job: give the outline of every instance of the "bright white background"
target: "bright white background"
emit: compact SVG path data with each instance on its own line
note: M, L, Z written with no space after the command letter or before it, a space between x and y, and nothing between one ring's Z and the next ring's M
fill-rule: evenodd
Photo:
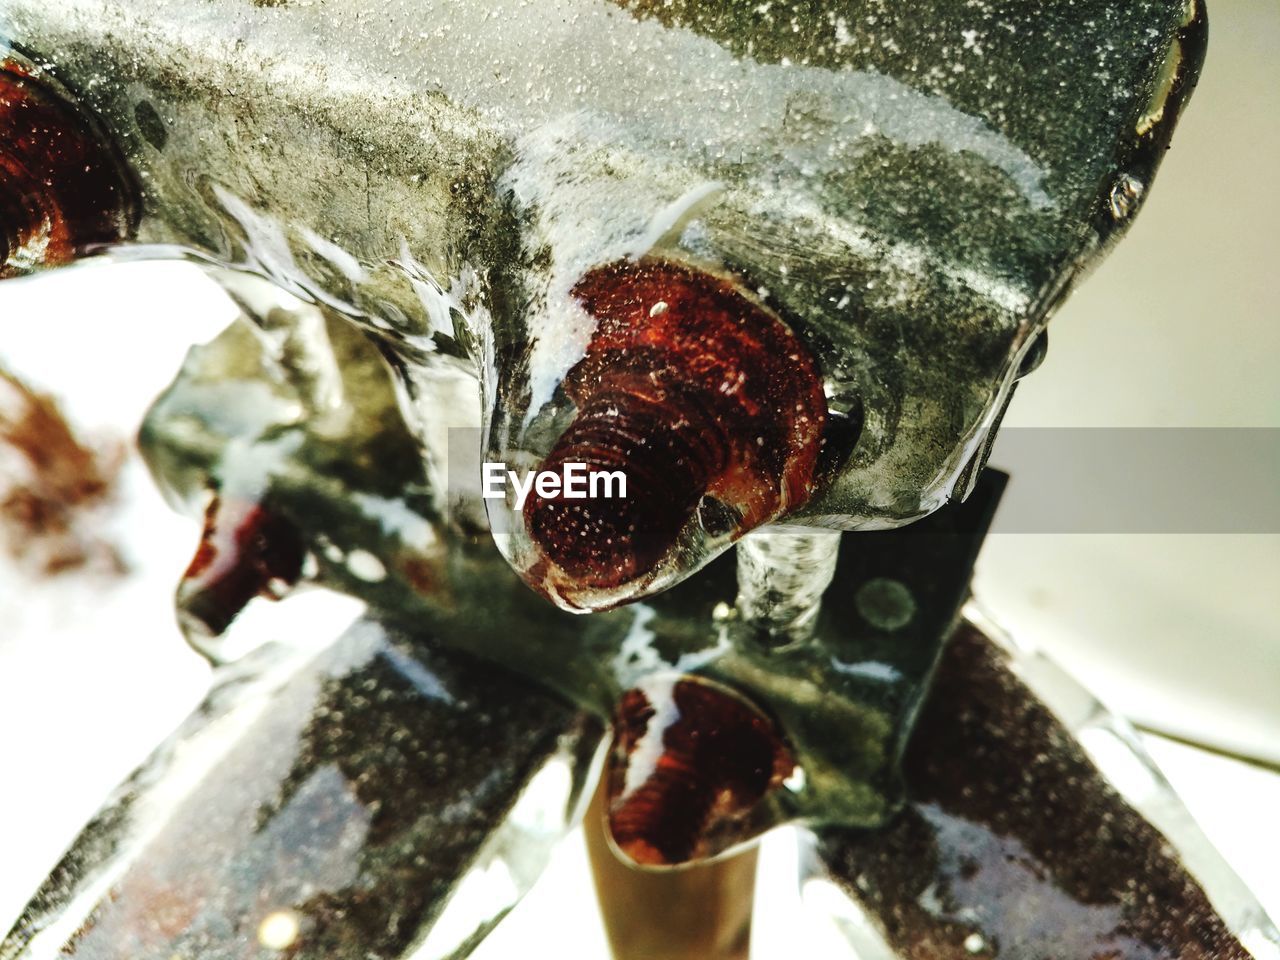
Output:
M1129 237L1054 321L1048 361L1020 390L1006 423L1027 426L1280 426L1280 246L1273 235L1280 213L1274 158L1280 155L1280 8L1271 0L1220 0L1211 5L1212 35L1207 72L1149 202ZM81 577L44 585L0 564L0 928L6 926L74 833L103 797L196 702L207 676L177 638L166 597L194 547L195 527L163 508L136 460L124 477L127 509L113 520L139 576L115 587ZM1147 726L1276 760L1280 746L1280 536L1043 536L1004 534L991 538L980 561L978 593L1005 623L1044 646L1118 709ZM59 393L77 425L104 435L130 436L146 404L174 373L187 344L214 334L232 311L186 266L85 267L0 289L0 360L34 384ZM1280 914L1280 779L1269 771L1160 741L1153 748L1209 833L1275 912ZM605 955L579 838L572 836L544 881L477 955L494 960L552 941L564 960L597 960ZM792 846L779 837L766 845L756 947L762 959L801 949L814 958L837 955L819 933L798 944ZM282 631L303 622L331 624L356 613L350 601L314 594L252 612L259 630Z

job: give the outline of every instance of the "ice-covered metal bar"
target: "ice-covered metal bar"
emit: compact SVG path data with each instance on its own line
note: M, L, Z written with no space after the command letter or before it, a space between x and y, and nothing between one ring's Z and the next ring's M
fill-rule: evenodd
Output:
M806 895L816 908L833 913L859 960L972 960L975 956L1024 960L1046 956L1112 958L1120 960L1273 960L1280 955L1280 932L1205 837L1127 725L1043 655L1017 648L973 608L947 647L903 761L908 804L896 821L878 832L833 829L818 831L806 869Z
M860 534L853 549L831 553L838 590L832 590L801 642L776 643L734 607L741 586L733 555L723 557L697 577L646 603L583 618L560 611L524 587L495 551L438 512L443 492L433 486L395 406L388 372L367 340L344 323L331 325L329 341L348 401L343 422L307 414L310 376L296 374L254 324L238 321L212 342L192 350L179 377L154 406L142 431L145 451L161 484L190 512L209 504L205 539L179 595L196 645L219 660L234 657L235 633L217 630L260 585L278 579L283 556L309 580L350 593L389 617L528 677L602 718L614 718L617 737L609 778L613 840L627 856L653 866L702 860L742 846L779 819L826 820L873 825L893 811L897 793L896 760L939 648L966 594L971 564L998 496L1000 478L990 475L979 493L906 531Z
M225 0L0 0L4 86L25 97L30 76L67 99L58 136L8 110L0 123L11 135L0 190L8 272L49 264L125 238L146 246L145 255L201 257L257 274L374 332L397 361L408 403L429 411L440 378L464 370L483 385L486 458L521 470L582 458L631 469L653 488L640 499L594 503L585 517L560 505L488 503L507 526L498 543L527 582L567 608L594 610L656 592L690 575L752 527L783 518L857 530L905 524L964 494L1026 352L1069 287L1129 225L1146 196L1204 56L1205 16L1200 0L1089 0L1053 7L932 2L886 11L881 3L594 0L273 3ZM90 164L113 177L78 178L63 145L105 143ZM43 245L44 222L83 224L74 244Z
M217 685L203 705L125 784L79 837L0 946L4 960L78 957L87 960L226 960L278 956L297 958L463 956L536 879L554 843L576 818L602 725L525 680L416 636L364 619L319 653L307 655L268 646L219 671Z

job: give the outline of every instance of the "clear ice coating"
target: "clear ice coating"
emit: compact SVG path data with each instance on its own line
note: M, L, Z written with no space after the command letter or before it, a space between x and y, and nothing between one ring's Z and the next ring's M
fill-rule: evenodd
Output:
M191 349L179 376L149 412L141 432L144 455L169 498L196 518L235 500L234 520L254 519L259 537L223 553L223 563L200 563L210 548L208 529L178 595L180 617L194 646L218 662L237 658L235 618L269 578L261 559L285 555L302 572L298 583L317 583L361 598L384 619L430 635L436 643L493 660L617 727L610 763L617 807L633 821L633 849L655 840L646 831L672 829L684 839L662 842L663 858L678 863L720 855L783 820L828 820L875 826L892 813L899 793L894 764L947 627L964 598L970 566L1001 485L993 476L973 499L926 519L902 540L889 532L863 533L861 548L839 551L839 533L770 533L776 544L800 543L792 558L806 577L811 553L843 589L803 613L803 632L753 612L778 582L766 576L757 589L731 555L651 600L584 618L560 610L526 588L486 538L453 522L397 406L389 370L364 336L339 321L304 351L308 365L340 370L338 390L349 398L341 420L306 414L309 384L246 316L211 342ZM708 737L726 715L742 718L743 736L776 743L776 770L719 819L695 805L673 819L644 813L664 774L663 748L692 727ZM684 762L675 792L719 793L705 763ZM284 313L275 314L278 339L292 339ZM896 612L881 610L885 593L902 599ZM287 313L305 324L306 311ZM803 549L817 535L822 546Z
M1159 804L1124 803L1080 744L1116 731L1057 722L970 625L952 631L1001 482L981 461L1013 382L1043 352L1043 324L1077 277L1139 209L1203 57L1205 18L1199 2L1028 4L644 0L391 0L0 0L0 278L94 254L195 259L239 302L245 317L190 358L148 418L141 440L155 476L177 505L205 521L200 546L176 593L182 629L222 678L209 702L88 827L3 944L0 957L463 956L531 880L595 772L592 749L611 720L600 814L616 852L656 870L732 857L772 825L793 822L814 830L824 879L860 900L879 937L860 946L909 960L1092 947L1131 959L1266 956L1276 937L1232 879L1192 844L1172 856L1150 824L1182 837ZM575 504L551 493L485 506L450 484L450 429L482 427L481 457L519 471L578 463L631 476L632 498ZM377 614L319 652L238 649L234 620L246 605L314 582L357 595ZM1078 800L1060 825L1039 815L1060 787ZM1176 905L1176 923L1157 924L1136 890ZM1029 929L1016 901L1024 896L1049 906ZM788 534L775 521L860 532ZM1123 859L1099 835L1129 843Z
M593 610L655 592L695 571L752 527L777 519L857 530L900 526L966 494L1022 360L1073 280L1130 221L1143 199L1203 56L1204 16L1198 0L1060 4L936 3L897 10L875 3L570 0L279 3L226 0L2 0L0 41L9 43L5 90L30 73L64 94L120 157L133 187L75 181L93 210L114 210L115 235L84 227L84 250L127 236L147 256L194 256L260 276L377 336L402 378L406 405L430 412L444 384L468 376L482 395L486 458L522 470L572 459L627 466L654 489L627 502L491 504L498 545L529 583L564 607ZM40 151L9 113L5 189L25 214L6 223L9 271L37 263L57 194L33 201L12 170ZM141 196L141 220L121 200ZM429 458L437 438L419 434ZM632 355L630 376L614 359Z
M365 600L386 622L362 624L317 654L314 648L235 650L235 618L250 592L207 590L210 562L190 571L177 597L191 641L219 664L220 688L81 836L0 948L0 958L238 956L237 949L291 949L299 956L343 955L353 943L378 944L384 955L461 956L531 879L572 812L563 790L556 794L560 817L526 842L510 837L523 792L550 779L577 795L595 771L590 748L609 719L616 732L606 763L606 825L618 850L650 867L673 866L733 853L779 822L882 824L898 803L895 760L947 626L964 598L970 564L994 501L988 492L929 518L905 538L890 532L866 533L863 548L841 554L834 575L844 587L810 623L805 643L788 643L735 609L739 583L731 556L650 602L585 618L559 610L526 588L488 542L446 524L380 356L353 327L335 322L322 339L301 306L283 304L271 316L271 337L246 317L189 354L174 385L156 402L141 431L143 449L162 488L194 517L232 492L244 516L268 515L253 553L228 553L220 582L238 582L237 562L253 574L280 534L302 554L300 580L335 587ZM888 581L908 597L911 613L891 621L856 613ZM336 420L313 411L317 368L340 371L333 389L349 398ZM545 777L530 757L555 743ZM156 883L168 891L165 912L154 911ZM481 853L510 849L496 868ZM763 779L755 768L762 752L771 759Z

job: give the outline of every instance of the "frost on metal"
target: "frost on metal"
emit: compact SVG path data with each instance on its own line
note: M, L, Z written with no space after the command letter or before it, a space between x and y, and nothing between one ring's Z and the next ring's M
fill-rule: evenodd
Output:
M258 274L376 334L397 359L408 402L428 403L437 382L460 366L482 382L489 458L529 467L548 455L574 411L559 386L587 351L595 321L572 292L590 269L643 256L685 264L729 281L792 329L819 365L831 412L827 467L787 511L789 519L851 529L901 525L963 494L1024 353L1072 282L1128 223L1144 198L1203 54L1204 17L1196 1L1052 4L715 3L585 0L485 3L456 0L256 4L245 0L4 0L0 28L18 60L57 75L121 147L144 192L144 215L135 235L148 254L198 256ZM627 589L624 600L679 580L746 531L741 524L708 528L691 515L666 560ZM536 587L541 552L517 519L504 551Z

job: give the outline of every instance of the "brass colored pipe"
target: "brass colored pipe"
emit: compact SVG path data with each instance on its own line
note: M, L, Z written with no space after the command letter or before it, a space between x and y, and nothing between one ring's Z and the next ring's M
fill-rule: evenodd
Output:
M710 863L674 870L640 870L621 861L609 845L605 831L604 786L596 790L584 822L588 851L601 911L614 960L748 960L756 871L758 857L756 848Z

